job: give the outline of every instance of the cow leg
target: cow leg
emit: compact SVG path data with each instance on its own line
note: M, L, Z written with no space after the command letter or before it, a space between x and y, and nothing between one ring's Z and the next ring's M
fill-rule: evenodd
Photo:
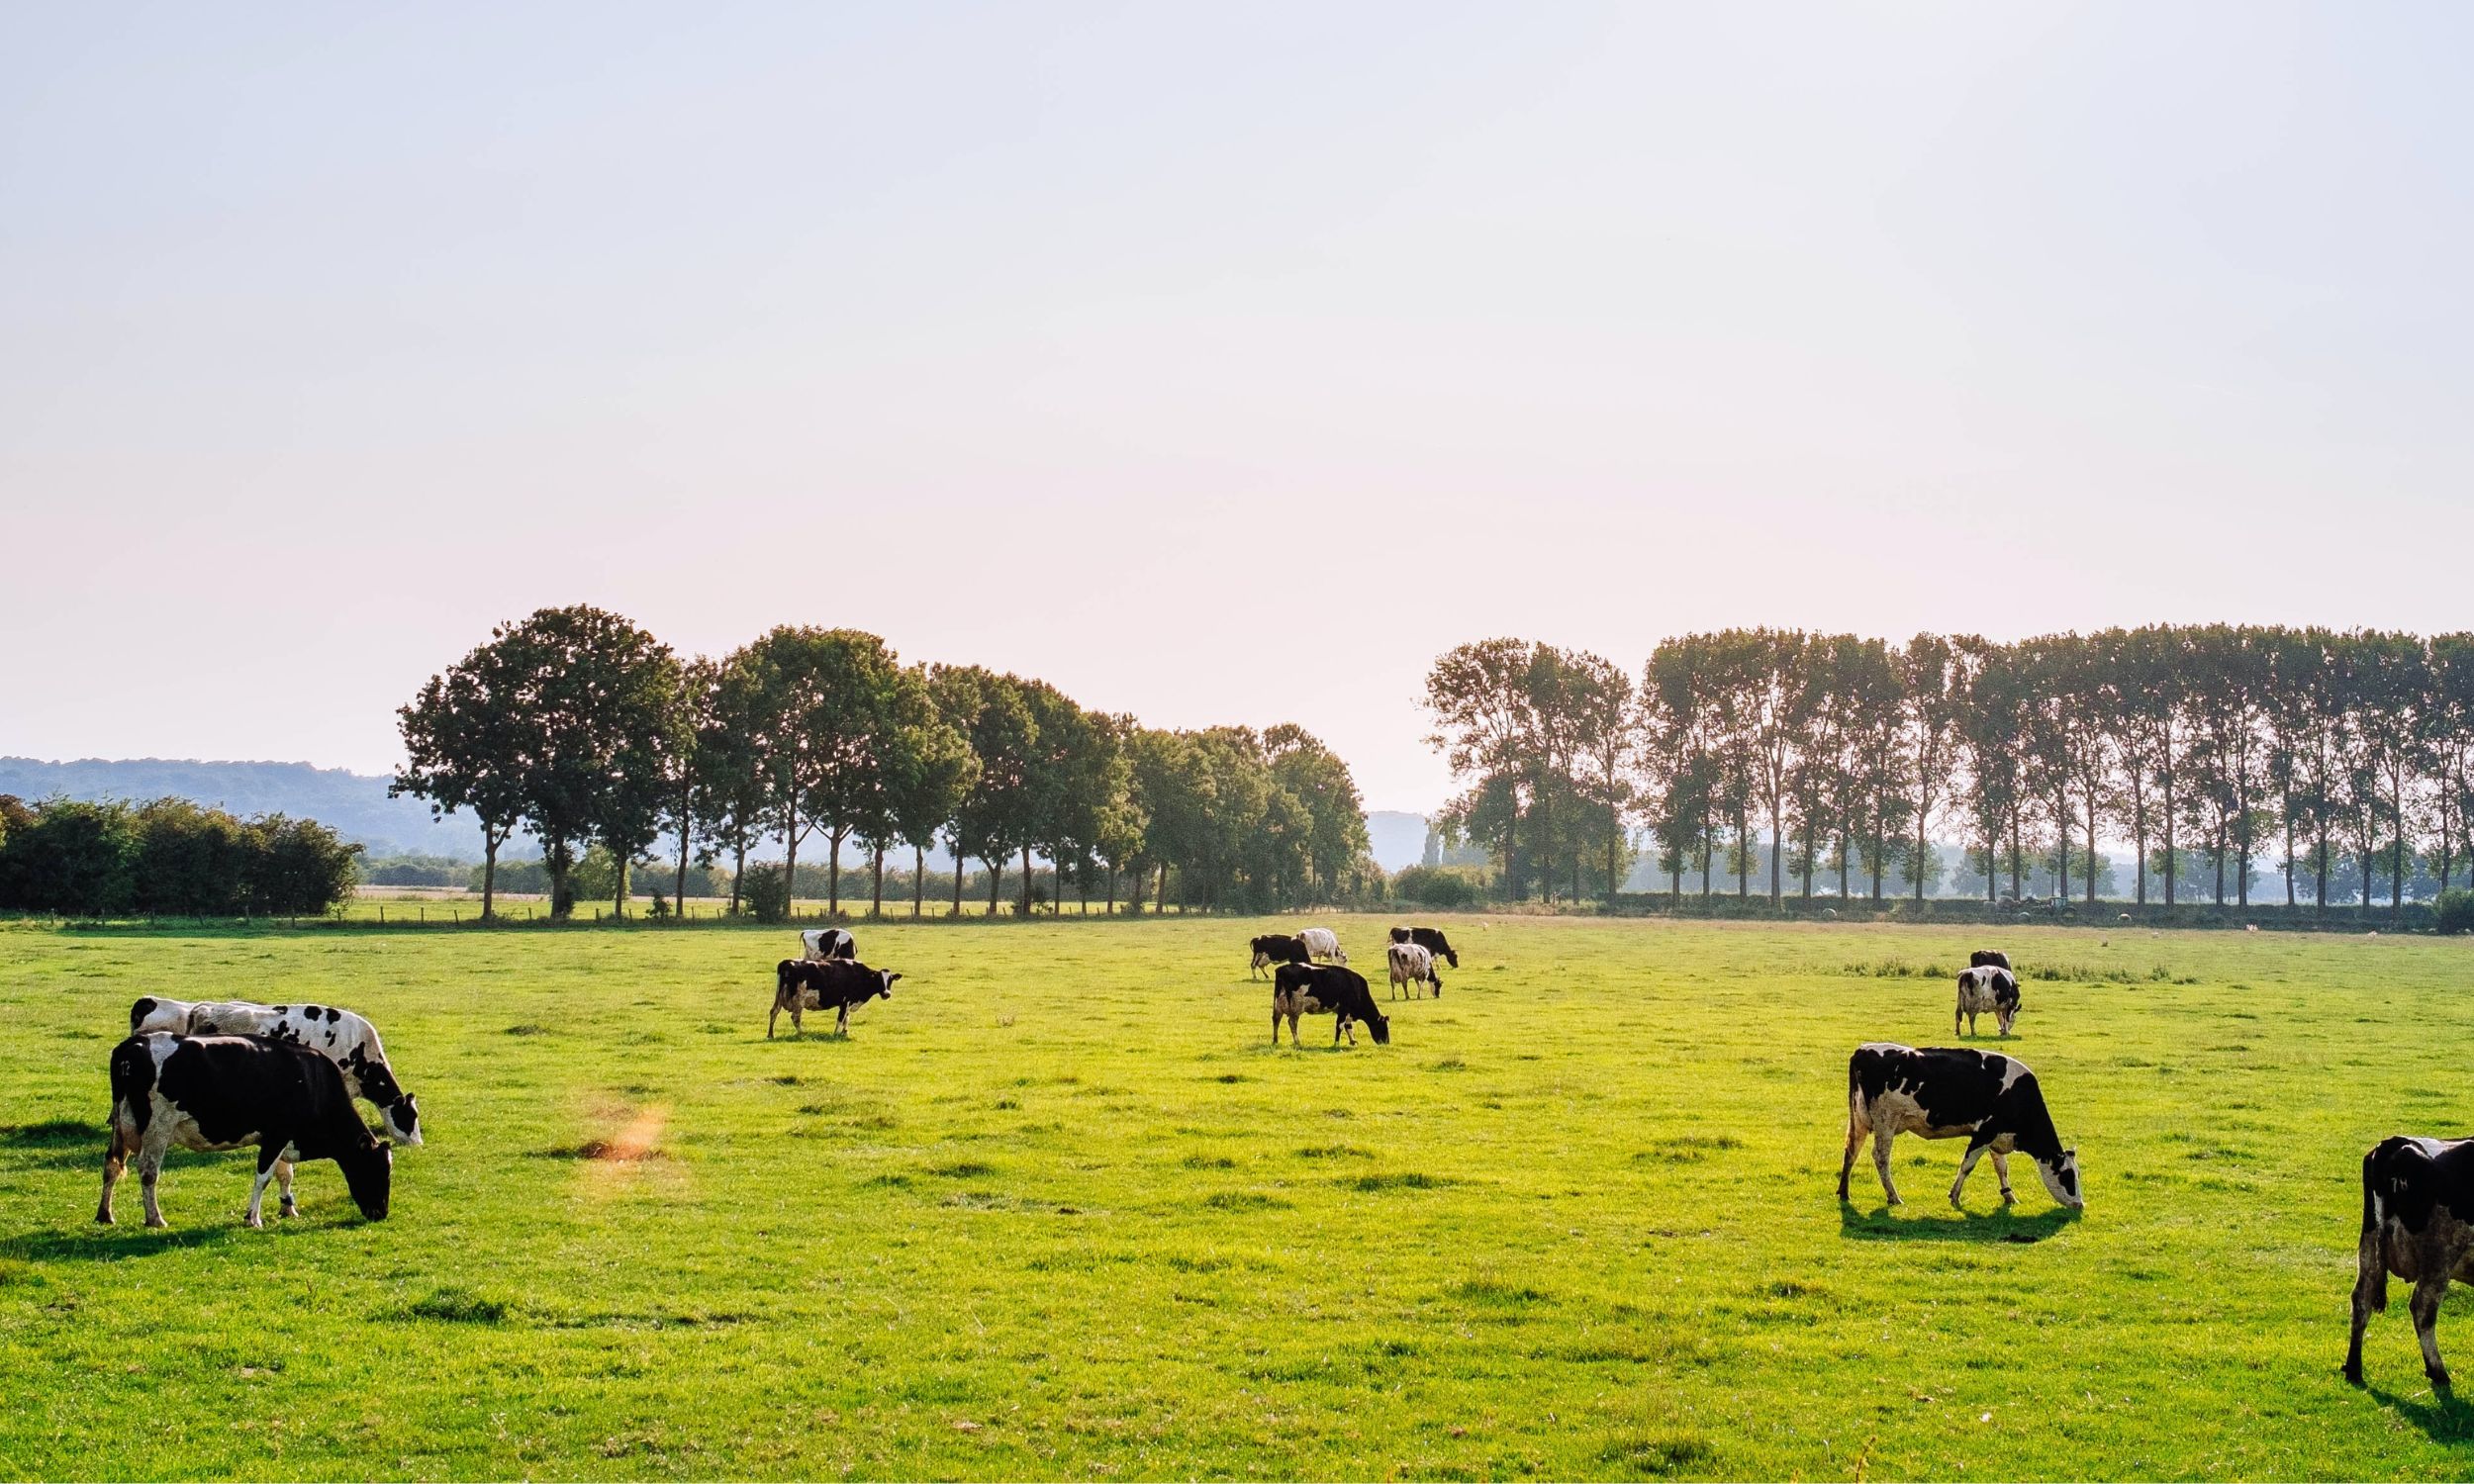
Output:
M850 1005L846 1002L839 1007L836 1023L836 1034L845 1038L847 1037L847 1019Z
M1954 1209L1964 1210L1960 1200L1964 1184L1974 1166L1985 1151L1983 1146L1971 1144L1964 1154L1955 1179L1950 1193L1950 1200Z
M1961 1024L1964 1018L1964 1007L1962 1003L1954 1007L1953 1022L1953 1037L1956 1038L1962 1035Z
M2438 1350L2435 1332L2436 1319L2449 1279L2444 1270L2418 1280L2412 1294L2410 1309L2426 1363L2426 1376L2435 1388L2448 1389L2451 1385L2450 1377Z
M1842 1169L1838 1187L1838 1197L1843 1204L1849 1200L1853 1163L1870 1130L1866 1123L1851 1115Z
M778 996L768 1017L767 1039L774 1039L776 1025L783 1006Z
M137 1152L137 1141L125 1133L116 1108L111 1130L103 1175L102 1192L95 1220L100 1224L110 1225L115 1223L113 1208L115 1187L125 1170L128 1157Z
M282 1162L283 1144L279 1143L262 1144L258 1152L257 1168L244 1218L246 1225L254 1229L263 1229L262 1199L265 1188L274 1177L277 1168Z
M279 1216L286 1218L298 1216L298 1209L294 1186L295 1162L291 1158L284 1158L276 1162L274 1170L279 1196Z
M157 1198L157 1186L166 1145L154 1138L151 1131L139 1155L139 1169L142 1185L145 1227L163 1229L167 1224L161 1214Z
M2000 1184L2001 1195L2004 1205L2016 1205L2016 1200L2007 1165L2007 1153L1995 1148L1991 1153L1992 1161Z
M2351 1337L2343 1374L2355 1385L2362 1384L2361 1353L2363 1338L2370 1314L2386 1309L2388 1273L2381 1226L2373 1225L2362 1233L2357 1250L2357 1279L2351 1298Z
M1891 1146L1894 1134L1885 1132L1877 1127L1873 1130L1873 1154L1878 1177L1890 1206L1904 1205L1896 1190L1891 1173Z

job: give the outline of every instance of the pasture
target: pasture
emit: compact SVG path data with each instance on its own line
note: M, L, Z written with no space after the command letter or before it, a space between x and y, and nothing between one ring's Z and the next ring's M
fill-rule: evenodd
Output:
M1392 1046L1328 1051L1331 1021L1306 1019L1304 1051L1270 1047L1269 986L1246 978L1246 937L1315 919L858 927L863 959L905 974L894 997L856 1012L851 1038L763 1039L783 931L0 933L0 1474L15 1476L2051 1477L2464 1477L2474 1470L2474 1409L2427 1390L2398 1289L2367 1340L2367 1389L2340 1380L2363 1150L2383 1133L2472 1130L2470 947L2428 940L1957 929L1445 918L1464 961L1440 999L1396 1006ZM162 1179L168 1233L143 1231L129 1183L118 1229L94 1227L108 1053L137 994L336 1001L372 1016L423 1110L428 1148L399 1153L392 1219L360 1223L332 1163L301 1167L302 1217L244 1230L247 1157L173 1155ZM1897 1142L1905 1209L1885 1211L1867 1159L1838 1203L1848 1053L1867 1038L1950 1045L1953 972L1976 945L2010 950L2027 997L2011 1050L2033 1066L2086 1174L2085 1216L2057 1213L2024 1162L2011 1213L1980 1168L1961 1215L1944 1200L1961 1143ZM1381 999L1383 918L1331 919ZM2456 1296L2439 1331L2461 1373L2474 1362L2474 1306Z

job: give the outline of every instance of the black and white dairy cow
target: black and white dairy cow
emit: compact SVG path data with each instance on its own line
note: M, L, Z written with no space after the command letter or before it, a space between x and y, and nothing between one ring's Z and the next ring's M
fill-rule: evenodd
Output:
M1876 1169L1888 1203L1902 1204L1892 1179L1890 1150L1895 1135L1910 1132L1932 1140L1967 1136L1969 1142L1950 1194L1956 1207L1966 1178L1982 1154L1991 1153L2005 1205L2015 1201L2005 1157L2014 1152L2029 1156L2052 1198L2065 1207L2082 1210L2084 1202L2075 1151L2063 1148L2033 1073L2022 1062L1997 1053L1959 1048L1917 1048L1873 1042L1857 1048L1849 1067L1850 1120L1838 1197L1846 1202L1853 1163L1866 1136L1873 1139Z
M1276 972L1273 1001L1273 1039L1276 1046L1282 1018L1287 1018L1292 1045L1297 1044L1297 1023L1300 1015L1333 1014L1336 1018L1334 1044L1336 1048L1344 1033L1355 1046L1353 1022L1364 1021L1378 1045L1389 1043L1388 1021L1376 1006L1366 977L1343 966L1307 964L1284 964Z
M264 1036L313 1049L336 1063L351 1096L368 1101L379 1110L385 1133L411 1147L423 1146L416 1099L397 1082L374 1024L354 1012L321 1004L269 1005L239 1001L191 1002L148 996L134 1001L129 1017L132 1036L160 1031L183 1036L215 1034Z
M1444 960L1450 967L1459 968L1457 953L1452 949L1441 930L1420 926L1395 926L1389 930L1389 941L1395 944L1412 943L1424 948L1431 954Z
M2363 1212L2358 1251L2358 1268L2351 1309L2351 1339L2343 1374L2356 1385L2362 1383L2361 1350L2369 1314L2385 1309L2390 1274L2414 1284L2409 1307L2430 1383L2444 1389L2452 1384L2436 1345L2435 1321L2451 1278L2474 1280L2474 1141L2396 1136L2383 1140L2366 1155L2362 1168Z
M2015 972L2013 966L2004 952L1999 951L1979 950L1971 953L1970 960L1970 968L1997 968L2007 972Z
M1304 964L1310 962L1310 956L1304 944L1296 936L1277 934L1258 935L1250 941L1250 977L1259 977L1264 968L1286 964Z
M1440 997L1442 985L1433 966L1433 955L1425 947L1412 943L1390 943L1386 949L1389 979L1394 995L1405 985L1412 997L1417 997L1420 984L1430 984L1436 996Z
M899 972L873 970L855 961L837 959L829 960L784 960L777 966L777 994L768 1022L767 1038L772 1040L779 1015L787 1009L792 1016L795 1032L804 1035L803 1010L832 1008L837 1011L835 1033L846 1036L850 1009L880 996L890 997L892 984L903 976Z
M2000 1035L2007 1037L2011 1032L2021 1005L2021 996L2015 975L2007 969L1986 966L1971 968L1957 974L1957 992L1953 1026L1954 1035L1959 1034L1959 1021L1965 1021L1965 1035L1974 1035L1976 1016L1989 1013L1995 1016Z
M146 1227L165 1227L156 1196L163 1156L174 1145L195 1151L225 1151L257 1146L257 1171L246 1210L246 1225L262 1228L262 1196L270 1179L279 1184L282 1215L297 1214L292 1167L298 1160L332 1159L340 1166L353 1201L369 1220L383 1219L389 1211L392 1160L391 1142L376 1138L354 1110L339 1067L328 1057L296 1043L258 1036L182 1036L156 1032L129 1037L111 1057L112 1119L97 1222L112 1225L114 1189L130 1159L136 1158L142 1182Z
M839 960L856 961L855 939L851 933L841 928L812 929L800 932L804 958L810 961Z

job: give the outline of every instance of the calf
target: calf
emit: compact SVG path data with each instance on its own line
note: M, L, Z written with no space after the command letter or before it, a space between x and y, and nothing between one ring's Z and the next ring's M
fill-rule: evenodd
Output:
M1259 977L1263 968L1284 964L1304 964L1310 962L1308 951L1296 936L1266 933L1252 939L1250 977Z
M804 958L810 961L841 960L855 961L855 939L851 933L841 928L814 929L800 932Z
M2015 1202L2005 1159L2012 1151L2029 1155L2053 1200L2070 1209L2084 1209L2075 1150L2062 1147L2034 1074L2023 1063L1997 1053L1951 1048L1919 1050L1895 1044L1873 1043L1859 1047L1851 1060L1849 1071L1850 1122L1838 1196L1845 1203L1854 1161L1866 1136L1872 1137L1877 1173L1889 1205L1902 1205L1891 1176L1890 1145L1896 1134L1914 1133L1929 1139L1970 1137L1950 1200L1957 1207L1965 1180L1981 1155L1990 1150L2005 1205Z
M1432 984L1435 996L1440 997L1442 985L1433 966L1433 955L1422 946L1412 943L1392 943L1387 946L1387 959L1390 984L1395 995L1404 985L1409 989L1411 997L1416 997L1419 984Z
M787 1009L792 1016L795 1033L804 1035L803 1010L836 1008L836 1034L846 1036L849 1010L879 996L890 997L892 983L903 976L899 972L873 970L855 961L837 960L784 960L777 966L777 994L768 1022L767 1039L773 1039L778 1016Z
M1288 1020L1292 1046L1297 1044L1297 1022L1300 1014L1332 1014L1336 1017L1334 1047L1345 1033L1354 1047L1353 1022L1364 1020L1377 1044L1389 1044L1388 1021L1376 1007L1367 979L1343 966L1285 964L1276 971L1273 1004L1274 1045L1284 1016Z
M1428 927L1394 926L1389 932L1389 941L1395 944L1412 943L1427 950L1431 955L1441 958L1451 967L1459 969L1457 953L1452 949L1441 930Z
M1342 965L1348 962L1346 954L1342 951L1335 933L1325 928L1307 928L1299 931L1296 939L1305 949L1310 959L1327 959Z
M2000 1035L2006 1037L2010 1034L2021 1005L2021 996L2015 975L2008 970L1989 966L1972 968L1957 974L1957 992L1953 1026L1954 1035L1959 1034L1959 1020L1965 1021L1965 1035L1974 1036L1976 1016L1983 1013L1995 1014Z
M2351 1311L2351 1340L2343 1371L2348 1380L2360 1385L2362 1341L2370 1313L2386 1309L2388 1277L2392 1274L2413 1284L2410 1310L2429 1380L2435 1388L2449 1388L2451 1381L2436 1345L2435 1324L2441 1302L2452 1278L2474 1279L2474 1141L2394 1136L2384 1140L2366 1154L2362 1167L2363 1211Z
M1970 968L1996 968L2009 972L2013 971L2013 966L2004 953L1999 951L1979 950L1971 953L1970 960Z
M114 1189L132 1155L139 1160L146 1227L164 1227L156 1195L162 1158L173 1144L195 1151L226 1151L256 1145L257 1171L246 1210L246 1225L262 1229L262 1195L271 1178L279 1183L282 1215L294 1215L293 1164L304 1159L333 1159L341 1169L351 1196L365 1217L376 1221L388 1215L392 1164L390 1141L375 1138L353 1110L340 1067L324 1055L295 1043L257 1036L181 1037L156 1031L124 1040L111 1057L112 1120L97 1222L112 1225Z
M161 1031L184 1037L217 1034L264 1036L317 1050L337 1064L349 1095L368 1101L379 1110L384 1131L410 1148L424 1145L415 1098L401 1087L388 1062L376 1027L362 1016L336 1007L311 1004L273 1006L241 1001L193 1002L143 996L133 1003L130 1014L132 1036Z

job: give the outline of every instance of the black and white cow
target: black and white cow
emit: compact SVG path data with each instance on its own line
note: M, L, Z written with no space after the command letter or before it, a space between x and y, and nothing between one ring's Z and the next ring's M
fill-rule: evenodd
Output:
M1304 964L1284 964L1276 972L1273 1001L1273 1039L1276 1046L1283 1016L1288 1021L1292 1045L1297 1044L1297 1022L1300 1014L1335 1014L1335 1048L1345 1033L1354 1047L1353 1022L1366 1022L1377 1045L1389 1043L1388 1022L1376 1006L1366 977L1343 966Z
M2367 1153L2362 1165L2363 1213L2351 1312L2351 1339L2343 1374L2356 1385L2362 1383L2361 1345L2370 1313L2385 1309L2390 1274L2414 1284L2409 1307L2431 1385L2446 1389L2452 1382L2436 1345L2435 1325L2441 1302L2452 1278L2474 1280L2474 1141L2393 1136Z
M2005 953L1999 951L1980 950L1970 953L1970 968L1997 968L2007 972L2015 972Z
M855 939L851 933L841 928L812 929L800 932L804 958L811 961L838 960L856 961Z
M1395 926L1389 930L1389 941L1396 944L1413 943L1426 949L1432 955L1444 959L1451 968L1459 969L1458 957L1441 930L1422 926Z
M1838 1197L1846 1202L1854 1160L1867 1135L1874 1140L1874 1161L1888 1203L1903 1204L1892 1181L1890 1148L1895 1135L1912 1132L1928 1139L1970 1138L1950 1200L1957 1207L1966 1178L1983 1153L1991 1152L2005 1205L2015 1201L2005 1158L2014 1151L2029 1156L2052 1198L2066 1208L2084 1209L2076 1152L2063 1148L2032 1071L2023 1063L1997 1053L1957 1048L1919 1049L1875 1042L1857 1048L1849 1067L1850 1121Z
M132 1036L160 1031L183 1036L216 1034L265 1036L317 1050L336 1063L350 1094L378 1108L385 1133L411 1148L424 1145L416 1100L399 1083L387 1060L378 1031L370 1021L354 1012L317 1004L269 1005L240 1001L191 1002L143 995L134 1002L129 1016Z
M282 1216L297 1215L292 1168L300 1160L332 1159L339 1165L353 1200L368 1220L388 1215L392 1164L391 1142L375 1137L354 1110L339 1067L329 1058L297 1043L256 1036L182 1037L154 1032L129 1037L111 1057L112 1122L97 1222L113 1224L113 1191L131 1157L139 1162L146 1227L164 1227L155 1191L163 1159L173 1144L194 1151L227 1151L256 1145L257 1171L246 1210L247 1226L262 1228L262 1196L270 1179L279 1184Z
M1286 964L1304 964L1310 962L1310 956L1304 944L1294 935L1267 934L1254 937L1250 943L1251 958L1250 977L1259 977L1264 968Z
M1436 998L1442 993L1441 981L1433 966L1433 955L1425 947L1412 943L1392 943L1387 945L1387 961L1390 985L1395 996L1404 985L1412 997L1417 997L1420 984L1431 984Z
M1343 965L1348 963L1347 957L1333 931L1325 928L1304 928L1297 933L1296 938L1313 960L1327 960Z
M1986 1012L1995 1015L2000 1035L2007 1037L2011 1032L2021 1005L2021 996L2015 975L2007 969L1986 966L1971 968L1957 974L1957 992L1953 1026L1954 1035L1959 1034L1959 1021L1965 1021L1965 1035L1975 1035L1975 1017Z
M767 1038L772 1040L779 1015L787 1009L792 1016L795 1032L804 1035L803 1010L836 1008L836 1034L846 1036L849 1010L879 996L890 997L893 982L904 976L898 972L873 970L852 960L784 960L777 966L777 994L768 1022Z

